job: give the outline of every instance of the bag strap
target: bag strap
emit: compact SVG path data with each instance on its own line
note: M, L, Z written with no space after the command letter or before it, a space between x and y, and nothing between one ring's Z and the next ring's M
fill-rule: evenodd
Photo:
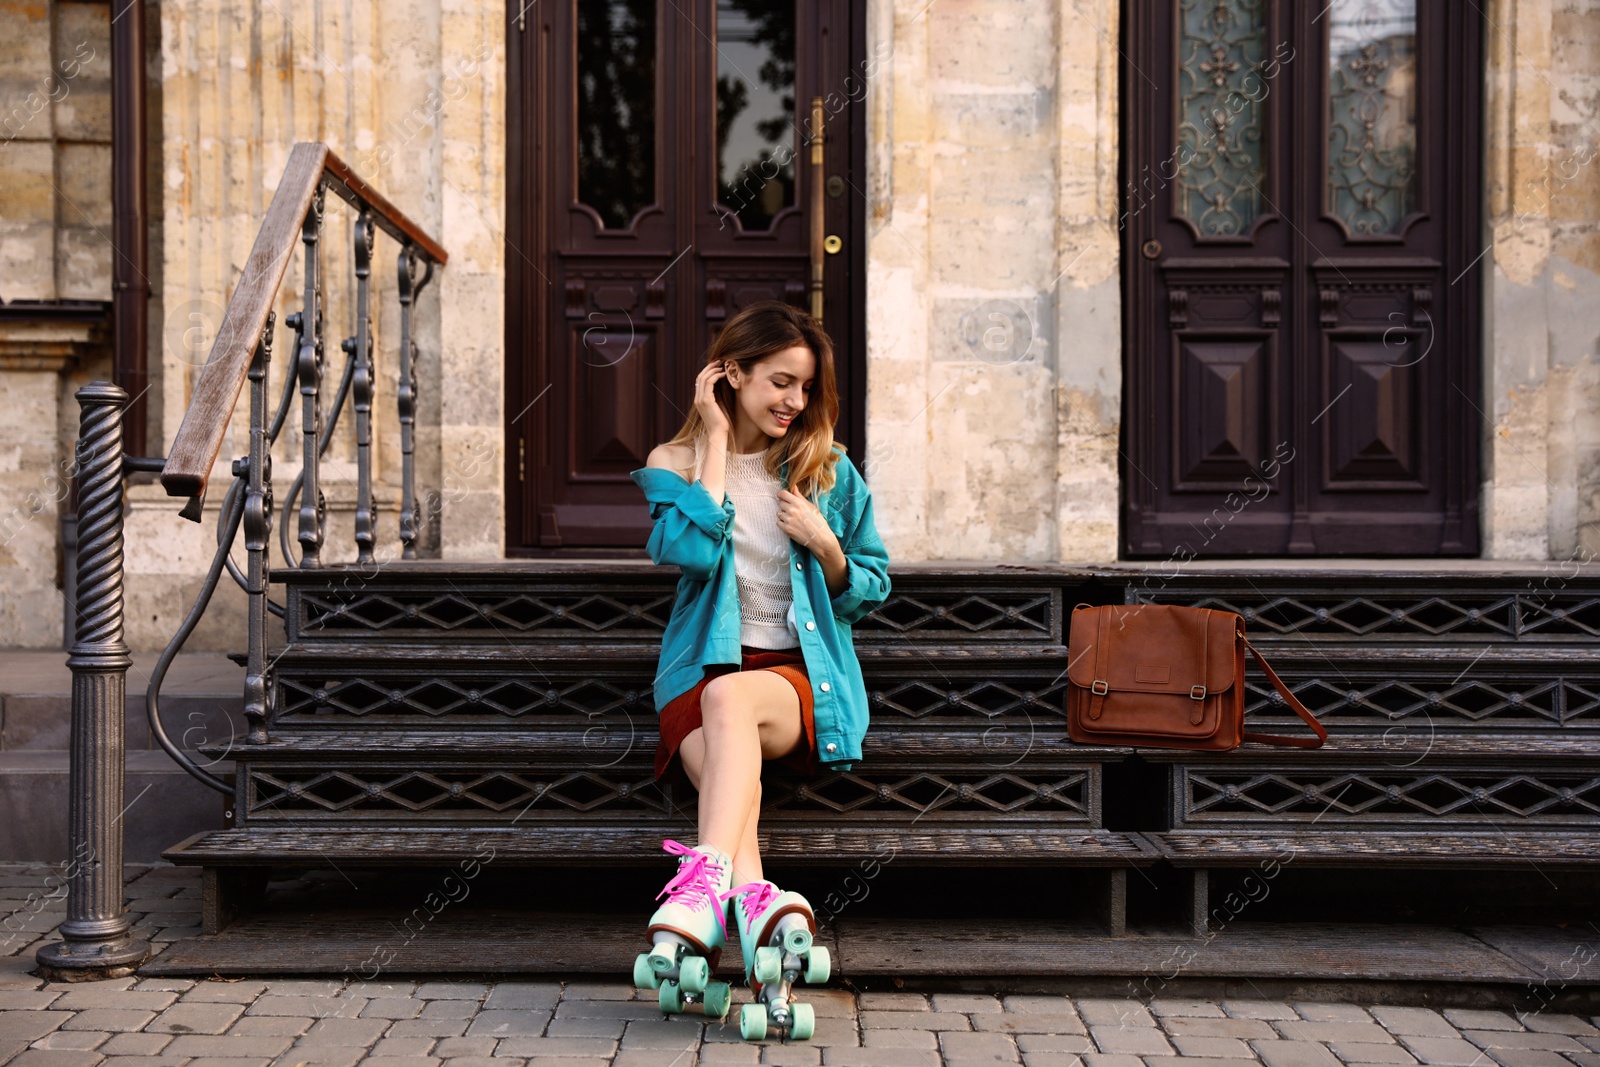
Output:
M1288 704L1313 730L1317 736L1313 738L1272 735L1243 731L1242 740L1260 742L1275 745L1308 748L1319 748L1328 737L1326 729L1289 690L1263 656L1248 641L1241 632L1237 636L1253 656L1276 690ZM1240 679L1241 688L1244 680Z
M1094 690L1093 683L1108 678L1109 646L1109 637L1107 621L1111 613L1109 608L1103 607L1097 610L1096 662L1091 689L1089 716L1091 720L1098 720L1102 716L1106 694Z

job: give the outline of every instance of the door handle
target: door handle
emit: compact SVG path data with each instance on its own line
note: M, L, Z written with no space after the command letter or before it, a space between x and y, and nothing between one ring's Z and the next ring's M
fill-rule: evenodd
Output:
M820 324L823 317L824 258L826 253L825 194L823 174L824 156L824 121L823 98L817 95L811 102L811 135L810 230L810 313Z

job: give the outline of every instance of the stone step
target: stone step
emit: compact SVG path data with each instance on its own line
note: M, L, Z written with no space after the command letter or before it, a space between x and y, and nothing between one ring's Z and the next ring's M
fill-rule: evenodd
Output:
M0 651L0 753L59 750L69 748L71 719L71 679L64 652ZM243 671L222 654L188 653L177 656L165 679L161 701L162 721L170 739L190 751L205 743L224 743L245 733L242 711ZM137 653L127 676L125 744L129 751L160 749L151 732L145 705L145 693L157 659L156 653Z
M128 862L159 863L162 851L187 835L223 828L225 810L231 810L232 801L191 777L162 751L141 750L128 752L122 824L125 828L125 858ZM0 752L0 808L7 816L0 824L0 855L9 860L63 864L71 857L67 828L70 808L70 754L63 750L31 750L19 752ZM230 761L220 761L207 768L226 780L234 771Z
M0 855L10 859L62 864L69 856L71 681L64 651L0 651L0 808L7 816L0 824ZM128 862L159 862L161 851L183 835L224 826L225 798L193 778L160 749L151 734L145 708L145 690L159 654L136 653L127 676L128 694L126 705L125 855ZM232 762L200 755L197 746L243 737L242 671L221 654L189 653L178 655L167 675L162 702L163 722L170 738L215 775L231 777Z

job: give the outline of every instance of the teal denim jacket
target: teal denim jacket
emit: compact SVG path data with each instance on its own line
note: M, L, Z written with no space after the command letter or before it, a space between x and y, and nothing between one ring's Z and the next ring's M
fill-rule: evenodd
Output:
M853 645L852 626L885 601L890 593L889 558L875 526L870 490L852 461L840 451L834 489L822 492L816 504L844 550L848 582L837 597L830 597L820 562L810 551L790 541L790 570L795 624L813 691L818 763L830 771L850 770L859 759L869 719L868 696ZM735 509L730 497L718 506L701 480L690 483L672 470L646 467L630 473L645 494L655 523L646 548L654 564L675 564L682 571L671 616L665 630L653 694L657 711L701 681L705 664L741 664L741 623L732 538ZM783 486L788 487L788 461L780 470Z

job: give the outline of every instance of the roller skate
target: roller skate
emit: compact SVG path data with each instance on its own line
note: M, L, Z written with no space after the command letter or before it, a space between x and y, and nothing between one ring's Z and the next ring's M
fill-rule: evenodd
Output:
M804 896L794 891L780 891L773 882L761 880L744 884L723 895L735 899L734 910L744 958L746 980L757 1000L742 1007L740 1019L741 1036L748 1040L763 1040L771 1030L798 1040L810 1039L814 1031L814 1010L811 1004L792 1003L791 987L799 978L812 985L826 982L830 973L830 954L824 946L814 944L816 925L813 910Z
M678 871L657 897L669 896L652 916L647 932L652 941L652 950L636 957L633 975L636 988L658 990L658 1003L663 1013L681 1013L694 1004L708 1017L723 1019L732 1003L729 983L710 980L720 960L726 937L726 905L723 896L731 882L731 857L710 845L689 848L674 840L663 840L663 848L680 857Z

